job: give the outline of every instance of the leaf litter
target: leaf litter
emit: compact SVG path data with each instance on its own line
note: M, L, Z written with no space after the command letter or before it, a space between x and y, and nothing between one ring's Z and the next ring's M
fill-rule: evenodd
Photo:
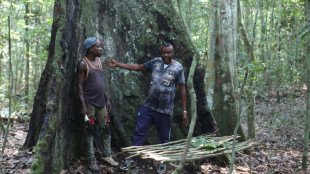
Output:
M261 98L256 99L255 112L256 139L257 145L251 148L251 153L239 152L236 153L236 162L234 168L234 173L242 174L246 174L251 172L255 174L266 173L288 173L286 174L297 173L302 174L301 168L303 148L304 120L305 107L305 91L296 91L293 96L287 95L283 95L279 104L275 97L269 100ZM11 125L7 143L4 153L0 157L0 173L7 174L15 173L18 174L26 174L31 172L30 167L33 160L34 149L23 149L22 147L27 135L28 120L14 120ZM203 160L187 162L184 167L182 174L224 174L229 172L229 165L221 163L217 160L213 158L203 159ZM137 167L130 172L143 174L156 173L159 162L151 160L143 160L138 158L137 163ZM87 169L85 159L82 158L75 161L67 169L60 172L62 174L70 173L77 174L92 173ZM100 169L100 173L127 173L120 171L118 167L111 167L104 162L97 160ZM127 155L114 149L113 158L121 165ZM247 132L246 118L242 118L242 124L244 132ZM169 164L167 168L167 173L170 173L176 168ZM3 134L0 134L0 143L2 146L4 137ZM99 153L95 152L98 160ZM308 155L308 167L310 158ZM306 173L310 173L309 168ZM174 165L178 165L176 162Z

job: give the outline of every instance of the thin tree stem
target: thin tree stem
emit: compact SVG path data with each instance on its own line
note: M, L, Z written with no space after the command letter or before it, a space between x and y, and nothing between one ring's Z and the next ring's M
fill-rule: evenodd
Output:
M186 158L188 151L190 143L193 133L195 126L197 114L196 104L197 98L196 100L196 95L193 84L193 78L197 63L197 57L200 57L200 55L192 40L191 33L190 35L189 29L185 20L183 13L181 2L181 0L177 0L178 7L180 16L181 16L187 35L189 38L191 46L195 51L195 54L193 58L191 66L187 84L191 101L191 112L192 116L189 131L187 137L184 151L180 162L178 167L177 167L173 173L173 174L177 174L181 171L183 167L185 162L186 162Z
M3 142L2 151L0 152L4 153L5 145L6 147L7 138L9 130L10 123L11 111L11 102L12 98L13 84L13 79L12 64L11 47L11 37L10 33L11 27L11 13L12 7L12 3L10 0L10 12L8 18L8 33L9 39L8 37L9 45L9 67L10 71L9 71L11 79L11 81L9 89L9 114L8 118L7 127L5 133L4 144Z

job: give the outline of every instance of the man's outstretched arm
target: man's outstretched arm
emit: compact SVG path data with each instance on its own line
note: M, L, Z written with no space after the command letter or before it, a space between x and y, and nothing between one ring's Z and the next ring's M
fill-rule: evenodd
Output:
M118 67L130 70L139 71L144 71L145 69L143 64L125 64L114 61L116 60L113 59L111 57L109 61L104 61L104 63L102 63L106 66L113 67Z

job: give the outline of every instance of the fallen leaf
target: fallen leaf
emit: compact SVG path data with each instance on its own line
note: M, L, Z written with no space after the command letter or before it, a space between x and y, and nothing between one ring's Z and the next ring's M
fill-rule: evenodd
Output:
M64 170L60 171L60 174L64 174L68 173Z
M239 166L235 168L237 169L235 170L243 172L248 172L250 170L248 168Z

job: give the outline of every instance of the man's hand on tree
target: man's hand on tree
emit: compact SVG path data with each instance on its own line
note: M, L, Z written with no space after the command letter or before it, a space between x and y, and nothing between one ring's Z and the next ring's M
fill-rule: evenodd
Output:
M104 66L115 67L117 66L117 62L112 58L109 59L111 60L106 60L103 62Z

